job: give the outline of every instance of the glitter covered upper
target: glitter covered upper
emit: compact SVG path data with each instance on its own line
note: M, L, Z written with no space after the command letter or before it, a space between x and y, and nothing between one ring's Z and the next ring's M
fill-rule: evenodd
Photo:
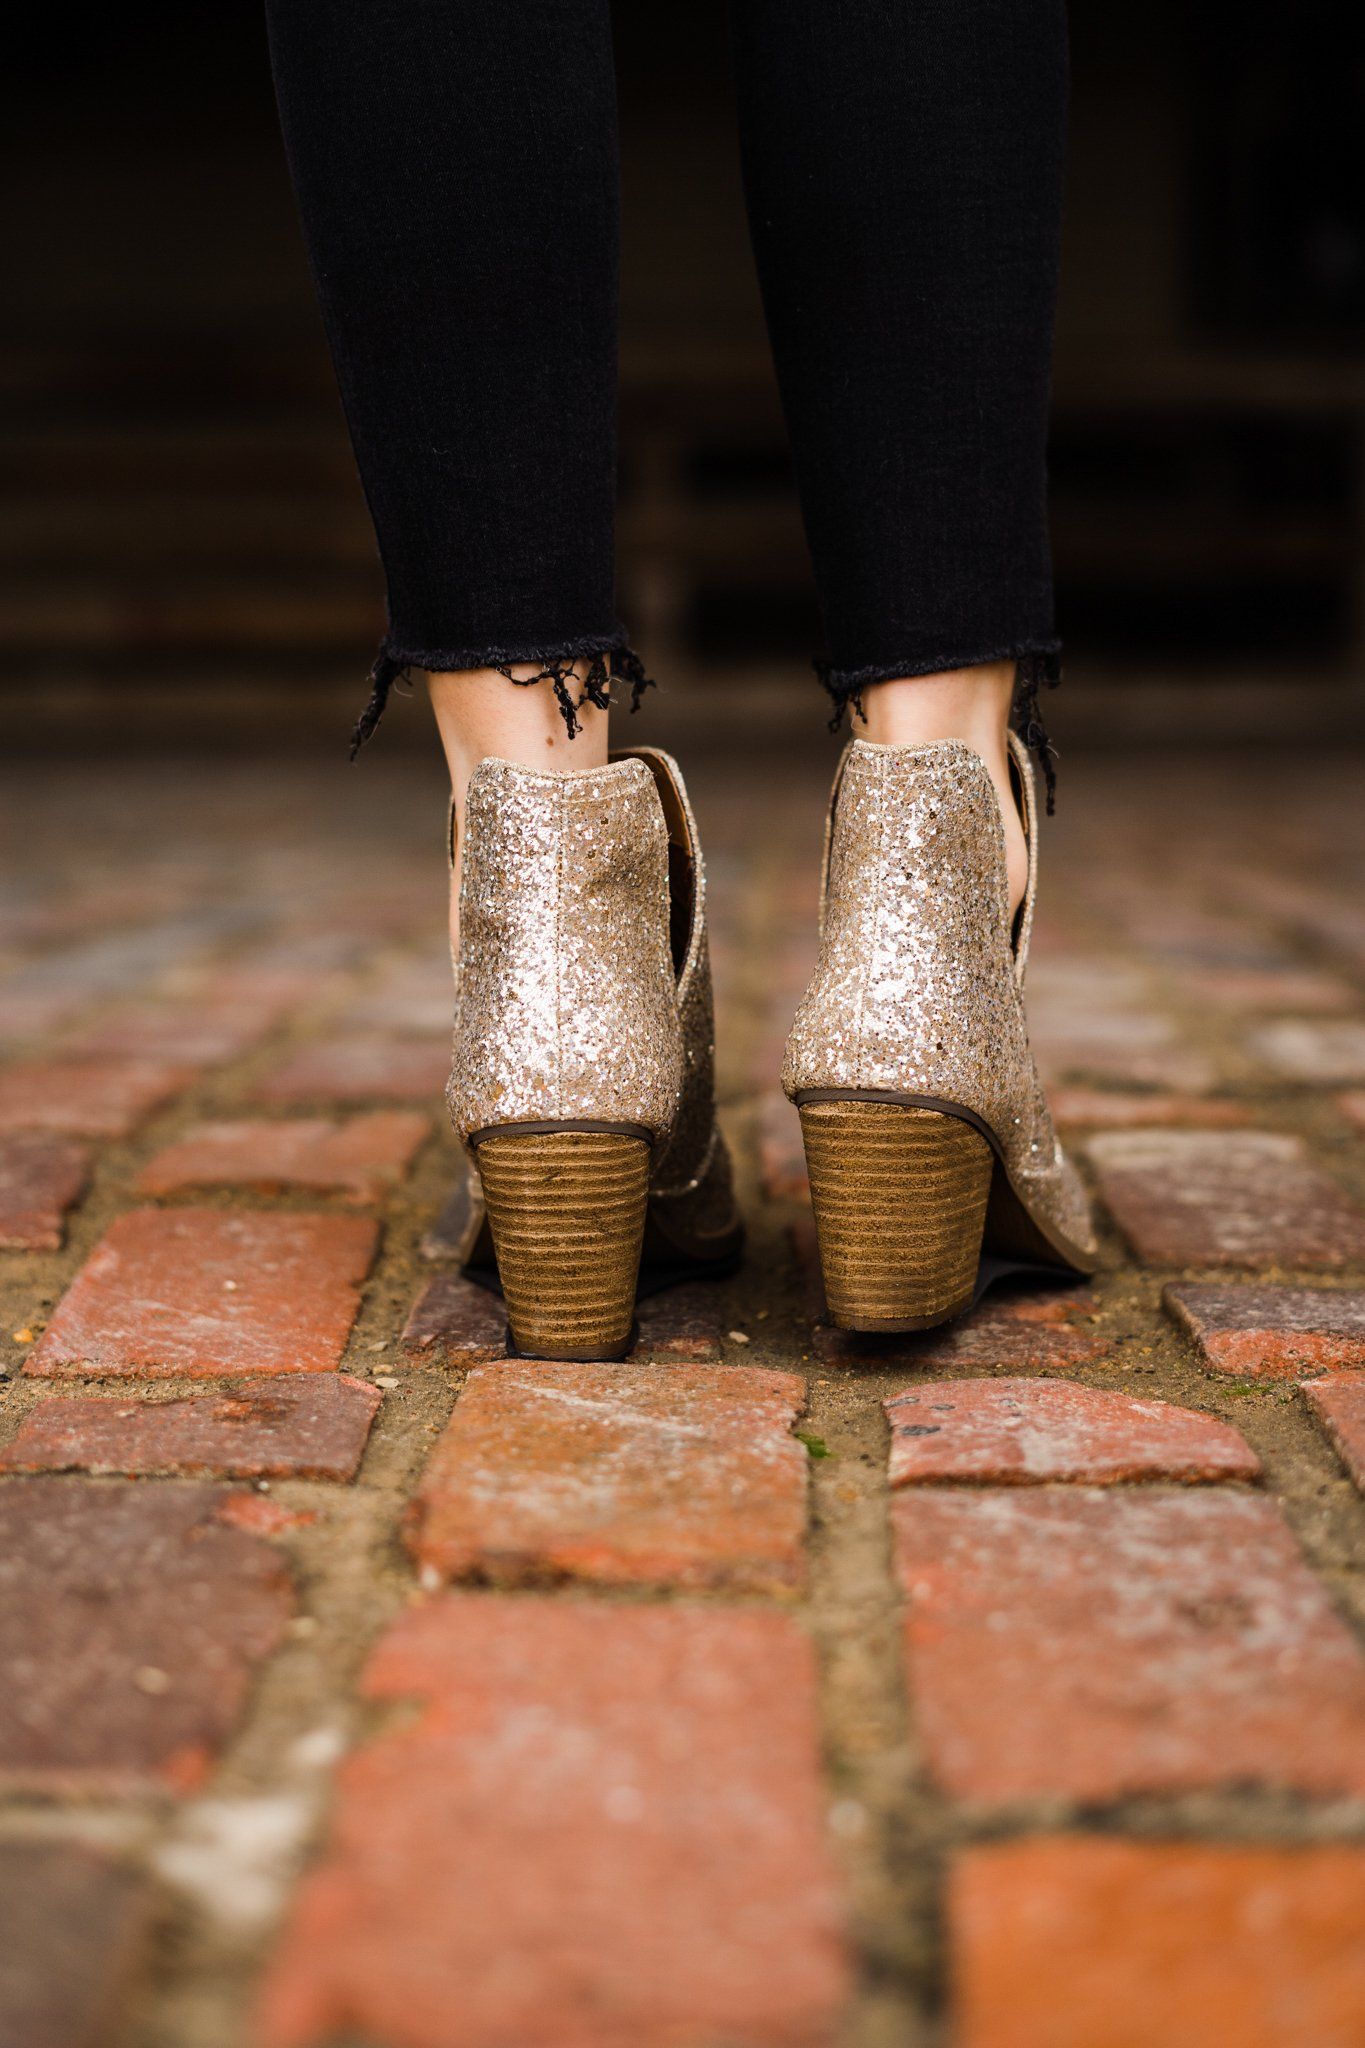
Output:
M657 1139L672 1130L679 1100L684 1058L669 937L668 831L654 777L642 762L628 758L600 768L558 776L492 758L481 763L469 782L462 863L453 1068L446 1098L461 1137L488 1126L518 1122L602 1121L640 1126Z
M1014 1190L1038 1220L1053 1226L1084 1251L1094 1244L1086 1192L1059 1146L1028 1043L1021 988L1036 885L1036 818L1029 762L1014 748L1030 844L1030 879L1015 948L1009 914L1004 836L994 784L981 757L961 742L946 741L919 748L884 746L855 739L846 750L836 778L827 837L820 951L815 974L798 1009L786 1051L782 1082L788 1094L830 1088L866 1089L926 1096L973 1111L996 1133Z

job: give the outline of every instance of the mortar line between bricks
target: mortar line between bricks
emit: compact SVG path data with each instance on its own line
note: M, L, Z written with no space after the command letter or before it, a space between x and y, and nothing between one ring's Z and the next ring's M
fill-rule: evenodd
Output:
M831 1455L811 1460L808 1524L809 1588L805 1609L817 1653L825 1769L829 1789L831 1830L846 1875L855 1989L843 2036L848 2048L931 2048L931 1951L937 1877L904 1813L913 1795L913 1766L901 1652L901 1598L892 1580L886 1456L889 1433L874 1386L835 1387L833 1373L809 1356L802 1324L778 1326L770 1363L800 1372L808 1388L804 1427ZM785 1205L768 1202L762 1193L757 1128L749 1116L741 1158L745 1208L753 1222L785 1237ZM765 920L788 866L781 848L772 847L747 895L755 929L744 954L756 963L761 959ZM752 973L738 1055L748 1073L754 1049L770 1035L771 994L763 974Z

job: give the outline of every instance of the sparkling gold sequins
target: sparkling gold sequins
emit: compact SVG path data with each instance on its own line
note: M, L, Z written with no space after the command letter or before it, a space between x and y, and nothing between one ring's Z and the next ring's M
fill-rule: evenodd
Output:
M784 1064L784 1089L856 1088L923 1094L973 1111L997 1134L1014 1190L1032 1214L1088 1253L1095 1244L1088 1198L1056 1137L1028 1042L1020 984L1036 885L1036 820L1028 762L1013 754L1025 786L1031 870L1017 958L1011 944L1003 829L994 787L982 758L958 741L918 748L883 746L855 739L846 750L836 778L829 824L819 964L795 1017Z

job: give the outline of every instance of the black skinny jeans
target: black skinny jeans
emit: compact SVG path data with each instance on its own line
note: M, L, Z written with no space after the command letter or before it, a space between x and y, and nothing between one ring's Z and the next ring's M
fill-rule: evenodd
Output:
M613 605L618 221L615 91L608 0L266 0L285 139L343 398L388 580L389 622L359 738L374 726L391 682L407 665L445 671L533 662L560 676L567 662L595 657L594 694L612 672L644 681ZM820 671L840 706L873 681L1014 658L1027 684L1056 671L1043 459L1060 218L1067 65L1063 0L733 0L733 37L750 226L828 641Z

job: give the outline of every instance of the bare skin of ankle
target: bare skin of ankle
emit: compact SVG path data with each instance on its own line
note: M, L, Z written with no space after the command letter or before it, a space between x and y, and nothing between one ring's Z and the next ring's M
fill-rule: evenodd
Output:
M458 940L458 898L467 786L475 767L492 756L551 773L571 773L607 764L609 713L585 701L578 709L579 731L571 741L551 684L518 687L498 670L485 670L431 674L428 679L432 704L449 769L456 813L455 860L450 903L451 946ZM514 679L537 674L536 663L512 668ZM587 663L572 689L576 700L581 693Z
M1028 869L1027 843L1011 784L1006 736L1016 676L1013 661L885 682L867 687L862 694L866 722L854 719L853 728L859 737L883 744L919 746L946 739L960 739L981 755L990 773L1000 803L1005 840L1011 914L1016 911L1026 892Z

